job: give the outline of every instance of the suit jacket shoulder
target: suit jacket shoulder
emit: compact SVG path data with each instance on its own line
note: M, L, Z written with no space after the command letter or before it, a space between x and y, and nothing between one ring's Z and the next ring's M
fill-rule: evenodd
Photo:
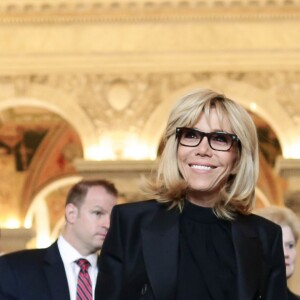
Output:
M114 206L113 210L119 210L124 211L128 213L131 213L129 212L136 214L136 213L148 211L149 212L154 211L161 208L165 206L166 205L161 204L155 200L145 200L141 201L130 203L119 204L115 206Z
M263 217L254 214L250 214L247 218L256 232L260 238L260 239L266 243L262 243L265 244L271 241L278 235L282 238L282 231L280 226L269 220Z
M253 214L245 216L241 215L233 222L232 230L234 243L239 264L243 266L242 270L247 270L247 272L239 272L242 274L239 276L240 286L259 280L259 294L263 295L261 299L268 299L273 300L286 299L286 281L284 257L282 243L282 232L280 226L264 218ZM246 299L247 292L241 299ZM240 291L247 290L244 286ZM271 287L276 286L276 291ZM252 276L252 280L248 279Z
M67 280L63 264L58 250L57 243L53 243L50 247L43 249L24 250L4 255L0 258L0 294L7 295L7 299L21 299L42 300L59 299L57 296L62 295L65 297L60 299L69 299L69 293Z
M32 266L38 262L43 260L45 253L46 249L31 249L29 250L23 250L6 254L0 257L0 263L4 263L2 262L4 261L11 266L13 266L20 270L25 267L27 268L28 267Z

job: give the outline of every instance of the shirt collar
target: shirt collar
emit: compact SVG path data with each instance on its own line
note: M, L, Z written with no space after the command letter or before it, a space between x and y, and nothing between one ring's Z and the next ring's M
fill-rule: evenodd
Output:
M93 268L97 268L97 260L98 256L96 253L85 256L81 255L62 235L60 235L57 242L60 253L64 264L70 264L77 260L81 258L84 258L88 260Z

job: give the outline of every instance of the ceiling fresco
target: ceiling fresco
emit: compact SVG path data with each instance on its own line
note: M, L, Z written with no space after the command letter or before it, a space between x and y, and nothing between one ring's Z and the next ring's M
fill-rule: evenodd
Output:
M82 158L83 152L80 138L73 128L60 117L46 110L29 107L18 107L5 110L0 113L0 166L2 170L0 177L0 207L1 211L7 212L6 217L13 210L19 214L14 214L11 218L18 218L25 215L35 194L44 186L59 178L77 173L72 164L75 158Z

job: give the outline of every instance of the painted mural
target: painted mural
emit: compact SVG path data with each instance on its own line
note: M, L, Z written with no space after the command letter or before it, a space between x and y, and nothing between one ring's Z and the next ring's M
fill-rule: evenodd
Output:
M0 225L7 226L6 221L13 219L23 220L34 196L42 187L50 183L57 178L71 175L76 173L72 163L75 158L81 158L83 153L81 143L78 135L73 128L57 115L42 109L26 107L19 107L0 112L0 210L5 213L0 221Z

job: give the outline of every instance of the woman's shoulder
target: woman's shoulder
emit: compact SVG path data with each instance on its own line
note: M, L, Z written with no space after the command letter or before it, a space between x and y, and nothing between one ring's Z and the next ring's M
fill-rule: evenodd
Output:
M166 209L166 206L160 203L155 200L141 200L143 201L139 201L126 203L119 204L114 207L114 210L116 210L120 213L135 213L144 212L142 213L150 212L154 212L161 209Z
M135 226L139 226L142 224L147 224L153 220L156 216L160 216L168 211L167 205L162 204L155 200L146 200L142 201L139 201L131 203L126 203L117 205L113 208L112 215L112 219L118 216L119 220L125 224L130 227L133 223Z
M269 220L261 216L254 213L252 213L248 215L240 215L239 218L245 219L254 224L261 225L269 228L278 229L280 228L280 226L272 221Z
M280 228L280 226L272 221L266 218L261 216L254 213L253 213L249 215L252 219L254 223L255 222L259 224L264 224L266 226L276 228Z
M247 224L252 227L255 228L257 232L265 234L271 234L272 236L272 233L276 235L279 232L281 232L281 227L277 224L261 216L257 215L254 213L247 215L239 215L238 220L243 223Z
M265 251L269 251L275 244L275 242L278 247L279 243L282 245L281 238L282 240L282 234L281 227L273 222L262 217L254 214L250 214L248 215L243 215L237 218L237 223L235 226L236 230L243 233L248 236L257 237L262 243L264 247Z
M300 296L297 295L292 292L288 289L288 300L300 300Z
M121 203L116 205L119 209L137 209L141 207L154 207L160 204L155 200L153 199L149 200L140 200L132 202Z

